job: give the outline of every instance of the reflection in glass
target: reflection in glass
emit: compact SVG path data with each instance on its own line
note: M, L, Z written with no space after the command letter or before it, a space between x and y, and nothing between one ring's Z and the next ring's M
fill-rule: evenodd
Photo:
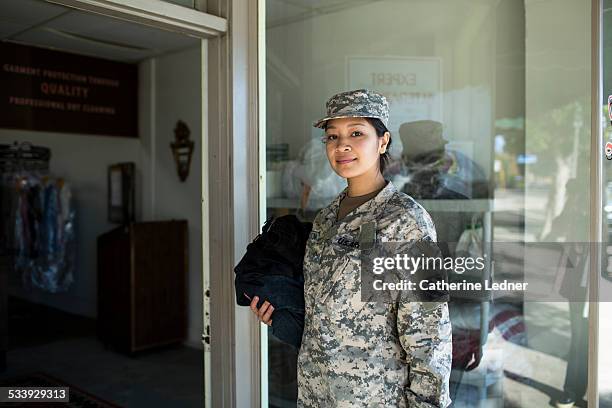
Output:
M294 213L309 221L347 185L329 168L319 130L311 125L323 112L323 105L329 96L346 89L369 88L384 94L390 102L391 160L384 175L428 210L435 222L439 241L467 243L475 255L484 254L508 266L498 270L491 261L484 275L475 278L517 281L528 279L525 251L506 251L495 242L587 242L588 238L589 155L590 127L590 3L524 0L356 1L266 0L266 198L268 216ZM450 388L455 407L541 407L560 402L572 387L578 405L584 397L585 354L588 349L583 336L588 308L568 302L536 302L496 297L467 297L451 299L450 307L453 330L453 369ZM268 334L268 385L270 406L296 406L296 352ZM560 285L578 277L565 274L567 253L560 252L551 261L560 265L549 280Z
M599 308L598 387L600 408L612 408L612 355L612 351L609 346L609 340L612 336L612 301L600 301ZM602 253L602 279L600 279L600 294L610 300L612 290L612 161L607 159L603 156L603 190L602 194L603 202L603 234L602 241L607 244ZM603 142L612 142L612 121L608 107L608 103L612 90L612 0L603 0L602 5L603 31L602 35L603 43L603 91L601 105L601 116L603 132Z

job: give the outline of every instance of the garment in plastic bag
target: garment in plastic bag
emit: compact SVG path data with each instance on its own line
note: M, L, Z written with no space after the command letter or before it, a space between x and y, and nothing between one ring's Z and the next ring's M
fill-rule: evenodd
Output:
M299 153L297 162L291 162L285 166L283 178L283 190L286 196L290 198L300 197L304 185L310 186L309 199L306 207L309 209L315 209L321 201L327 201L335 196L346 187L346 180L336 174L330 166L324 146L319 139L313 139L304 146Z
M10 234L14 236L3 238L2 242L11 247L4 249L15 256L15 272L20 274L23 285L28 289L34 287L50 293L64 292L69 289L74 280L75 250L75 211L72 203L70 186L62 180L33 174L25 175L21 174L3 178L3 203L11 203L10 209L3 208L3 214L8 215L7 220L8 228L3 229L3 234ZM8 194L13 195L10 199L5 196Z

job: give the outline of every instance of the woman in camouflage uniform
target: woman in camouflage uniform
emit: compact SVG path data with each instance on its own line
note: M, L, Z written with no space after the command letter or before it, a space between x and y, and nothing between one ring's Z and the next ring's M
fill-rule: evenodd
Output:
M388 104L384 96L367 90L356 90L335 95L327 103L327 116L314 124L327 132L323 139L331 166L337 174L347 179L349 185L329 205L317 214L307 243L304 265L305 326L298 358L298 407L447 407L450 403L448 384L451 366L451 326L446 302L362 302L360 289L360 248L389 242L436 241L436 231L429 214L409 196L397 190L382 174L388 156L387 149L391 143L390 134L387 130L389 115ZM266 301L258 311L256 296L250 306L263 323L270 324L274 307Z

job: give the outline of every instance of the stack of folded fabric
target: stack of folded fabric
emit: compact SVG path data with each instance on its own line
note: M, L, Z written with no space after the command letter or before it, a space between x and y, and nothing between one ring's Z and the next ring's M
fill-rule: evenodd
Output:
M274 308L272 320L272 334L281 340L299 349L301 342L304 324L303 262L306 244L313 223L301 222L294 214L270 219L264 225L261 232L247 247L247 252L233 270L236 274L235 283L237 305L250 306L250 300L255 296L259 296L258 308L267 300Z

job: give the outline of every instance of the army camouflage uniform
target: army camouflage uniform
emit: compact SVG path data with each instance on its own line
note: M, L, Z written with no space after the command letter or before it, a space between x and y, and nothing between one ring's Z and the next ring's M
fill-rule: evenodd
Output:
M361 302L359 244L361 226L375 222L375 245L385 242L410 242L422 239L436 241L436 231L429 214L409 196L397 190L393 183L389 182L376 196L351 212L337 223L336 217L340 201L347 193L347 188L336 197L332 203L317 214L307 244L304 262L305 327L298 359L298 407L447 407L450 403L448 384L451 366L451 326L446 302L431 303L412 301L389 303Z

